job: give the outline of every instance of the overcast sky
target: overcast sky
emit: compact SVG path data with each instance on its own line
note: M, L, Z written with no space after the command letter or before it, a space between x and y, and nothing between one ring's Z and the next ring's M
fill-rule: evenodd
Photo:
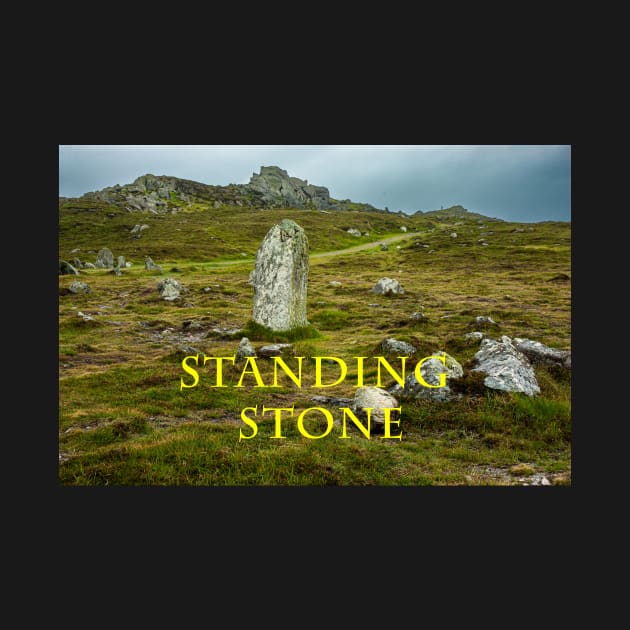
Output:
M376 207L412 213L418 210L432 210L459 204L471 211L494 217L515 221L571 220L571 150L569 145L519 145L509 146L487 145L402 146L372 145L307 146L297 145L246 146L158 145L131 146L61 145L59 149L59 196L74 197L117 184L128 184L142 174L167 175L215 185L248 183L253 172L259 172L260 166L276 165L288 171L289 175L329 188L332 198L368 203Z

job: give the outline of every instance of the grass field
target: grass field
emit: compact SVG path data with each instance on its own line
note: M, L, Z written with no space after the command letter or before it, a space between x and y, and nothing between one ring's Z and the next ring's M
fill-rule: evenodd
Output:
M93 210L72 202L60 210L59 258L94 261L98 249L105 247L135 263L119 277L101 269L82 270L81 276L59 276L59 480L64 485L505 485L529 483L543 474L555 485L571 484L571 373L535 367L542 394L535 398L485 390L468 377L461 385L469 395L449 403L402 402L402 440L366 439L357 429L341 440L338 426L324 439L310 440L299 434L293 419L283 421L283 439L271 439L275 425L270 415L261 420L256 438L238 441L243 407L294 407L296 413L313 406L312 395L353 396L354 356L381 356L380 343L389 336L415 343L419 358L443 349L468 368L479 343L463 339L466 332L481 329L473 322L476 315L490 315L500 326L486 329L487 334L526 337L563 350L571 347L571 231L569 223L518 224L462 218L411 217L374 212L323 213L318 211L190 208L188 212L163 216L129 213L104 207ZM234 387L240 376L239 368L225 368L226 388L212 388L215 372L210 363L200 370L199 386L180 391L181 358L196 351L207 356L232 356L251 317L253 289L247 282L257 247L268 229L282 218L292 218L306 230L312 252L307 313L314 330L310 337L295 341L296 356L305 356L302 389L285 377L277 388ZM330 389L313 388L313 356L337 356L348 363L346 381ZM155 285L165 276L177 278L186 289L181 300L169 303L160 298ZM399 279L405 294L386 298L369 291L382 276ZM401 233L400 226L408 227L407 238L381 252L380 241ZM93 291L86 295L68 293L67 288L76 278L88 283ZM265 383L272 381L272 361L258 360ZM163 274L143 270L146 254L162 267ZM138 241L128 231L138 222L150 225ZM313 416L305 422L311 433L320 432L324 424ZM324 253L364 244L366 250L328 255ZM331 381L336 377L336 366L325 364L324 373ZM371 236L354 237L345 231L352 226ZM409 319L413 311L423 311L428 321ZM366 365L366 382L375 377L375 368ZM270 340L252 335L255 348ZM95 318L84 322L78 311ZM286 360L296 370L296 358Z

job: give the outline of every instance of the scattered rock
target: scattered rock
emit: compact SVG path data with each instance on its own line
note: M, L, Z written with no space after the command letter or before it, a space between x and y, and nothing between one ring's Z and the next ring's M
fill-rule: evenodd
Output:
M485 316L477 316L474 321L478 324L482 324L493 325L498 326L497 322L495 322L492 318Z
M384 425L384 408L395 408L399 407L399 403L397 399L385 390L377 387L363 387L357 389L354 398L352 408L358 418L365 421L367 418L367 407L372 409L370 417L372 425ZM390 416L392 420L396 420L398 416L398 412L392 411ZM397 434L401 431L392 431L392 434ZM392 427L397 429L398 425Z
M456 232L452 232L450 235L451 238L457 238L458 236Z
M66 261L62 260L59 260L59 275L79 275L79 271L72 265Z
M346 230L347 232L348 233L354 236L361 236L361 232L358 229L354 228L350 228Z
M372 293L384 295L403 294L404 290L400 284L397 280L386 277L384 277L377 282L372 289Z
M133 265L133 263L129 261L128 260L125 264L126 269L127 268L131 268Z
M92 263L88 262L87 262L83 262L81 266L85 269L93 269L97 267Z
M270 229L257 250L254 270L250 276L250 282L254 287L253 320L273 330L282 331L309 325L306 316L307 290L309 267L309 244L304 230L292 220L285 219Z
M437 351L432 356L444 356L445 364L440 360L433 357L422 364L420 371L423 379L430 385L440 385L440 374L446 374L446 383L443 387L429 388L419 382L414 373L409 374L405 380L404 388L397 384L392 387L389 392L401 398L428 399L441 402L445 402L462 396L452 390L449 383L450 379L457 379L463 377L463 369L460 363L444 351Z
M236 352L236 360L241 361L248 357L256 357L257 355L255 350L253 346L247 337L243 337L240 342Z
M258 356L265 357L283 356L287 356L293 354L293 345L288 343L280 343L274 344L266 345L258 349Z
M406 226L401 226L400 229L403 232L407 232L408 230Z
M68 287L69 291L75 294L81 294L79 293L87 294L91 292L91 287L87 284L83 282L79 281L74 281Z
M331 281L327 284L329 284L329 286L336 288L342 287L342 283L338 281Z
M81 249L80 248L76 248L70 251L72 252L69 253L73 254L81 251Z
M117 261L117 265L118 269L121 269L126 268L126 264L125 257L121 255L119 255Z
M145 270L152 271L158 271L162 274L162 270L160 266L154 263L154 262L149 256L145 256Z
M476 366L473 370L486 373L484 384L487 388L510 392L522 392L529 396L540 394L540 390L532 367L527 357L515 348L510 338L506 336L502 336L500 341L489 338L482 339L479 351L475 354L474 359Z
M408 356L415 353L417 349L412 345L406 342L397 340L393 338L386 338L381 344L382 349L384 352L397 354L401 356Z
M486 335L485 333L478 331L472 331L474 332L467 333L464 335L464 339L469 340L482 340Z
M83 313L84 312L78 311L77 315L85 321L96 321L95 318L85 314Z
M100 268L107 268L109 269L114 267L114 259L113 254L109 248L103 248L98 251L95 267Z
M384 243L383 242L380 246L380 250L383 251L388 251L389 249L388 245Z
M130 233L133 234L138 234L137 238L139 238L140 233L145 230L149 228L149 225L143 224L137 224L131 229Z
M571 352L564 350L558 350L547 346L539 342L527 339L519 338L514 338L513 343L514 347L525 355L533 364L552 365L556 365L567 369L571 369Z
M80 259L79 259L75 257L72 261L72 265L77 269L81 269L83 266L83 264Z
M182 291L182 287L178 280L168 277L160 281L157 286L160 296L164 299L168 301L172 301L180 297L180 292Z

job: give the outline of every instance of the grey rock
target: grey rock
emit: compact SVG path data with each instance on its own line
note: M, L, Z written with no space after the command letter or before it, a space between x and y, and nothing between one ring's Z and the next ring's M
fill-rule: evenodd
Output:
M84 262L82 265L84 269L93 269L97 267L92 263L88 262Z
M81 269L83 266L83 264L80 259L79 259L75 257L72 261L72 265L77 269Z
M487 388L510 392L521 392L530 396L539 394L540 390L532 367L526 356L515 348L510 338L503 335L499 341L488 338L483 339L479 351L473 356L477 366L472 370L486 373L484 383Z
M328 283L330 287L337 288L342 287L342 283L338 281L331 281Z
M495 322L492 318L485 316L477 316L474 321L478 324L486 324L498 326L497 322Z
M162 274L162 268L158 265L148 256L146 256L145 259L145 270L152 271L158 271Z
M63 260L59 260L59 275L79 275L79 271L71 264L68 262Z
M457 238L458 236L456 232L452 232L450 235L451 238Z
M349 234L360 237L361 236L361 232L358 229L354 228L350 228L346 230Z
M125 257L121 255L122 256L118 256L117 262L117 266L119 270L120 269L126 268L126 264Z
M482 332L478 331L474 331L474 332L467 333L464 335L464 339L469 340L479 340L479 341L485 337L486 337L486 334Z
M371 408L370 416L372 425L384 425L384 408L395 408L399 407L399 403L397 399L385 390L377 387L363 387L356 390L352 406L353 410L358 418L364 421L367 419L367 408ZM391 412L391 419L394 420L398 418L398 412ZM399 434L398 425L392 425L397 430L391 432L394 434Z
M306 314L307 290L309 267L309 244L304 230L292 220L283 219L280 223L271 228L257 250L254 269L249 278L254 287L253 320L273 330L282 331L308 325Z
M262 357L287 356L293 353L293 345L288 343L280 343L274 344L266 345L258 349L258 355Z
M80 311L78 311L77 315L82 319L85 321L96 321L94 317L87 315Z
M400 284L397 280L385 277L377 281L377 282L372 289L372 293L384 295L403 294L404 290Z
M136 224L130 231L131 234L138 234L143 231L149 228L149 225L143 224Z
M114 268L114 258L112 253L110 249L106 248L101 248L98 252L96 260L96 268Z
M253 346L247 337L243 337L240 342L235 355L237 361L241 361L248 357L257 357L256 352Z
M387 338L382 342L381 346L384 352L393 353L397 354L401 356L408 356L414 354L417 349L413 345L406 342L397 340L393 338Z
M415 312L414 312L410 315L410 319L417 321L424 321L429 319L428 317L421 312L417 311Z
M419 382L413 372L406 377L404 387L397 384L390 388L389 392L403 399L423 399L444 402L462 397L452 390L450 384L450 379L457 379L463 377L463 369L460 363L450 355L443 351L437 351L432 356L444 356L445 364L440 360L433 357L422 364L420 371L423 379L430 385L440 385L440 374L446 374L446 383L443 387L429 388Z
M83 282L79 281L74 281L69 285L68 289L73 293L77 294L82 293L86 294L91 292L91 287L87 284Z
M539 342L523 338L514 338L513 343L514 347L525 355L533 364L550 365L556 365L567 369L571 369L571 352L564 350L558 350L545 345Z
M160 296L164 299L168 301L173 301L179 297L182 290L181 284L175 279L168 277L160 281L157 286Z

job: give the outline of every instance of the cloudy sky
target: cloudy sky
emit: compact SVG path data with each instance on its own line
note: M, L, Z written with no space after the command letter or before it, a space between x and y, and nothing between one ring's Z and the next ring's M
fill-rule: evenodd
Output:
M243 184L262 166L276 165L288 171L289 175L329 188L331 197L369 203L379 208L411 213L417 210L427 211L459 204L472 211L507 220L520 221L571 220L571 150L569 145L431 145L409 146L368 145L210 146L145 145L141 146L59 145L59 196L72 197L117 184L128 184L142 174L169 175L214 185Z

